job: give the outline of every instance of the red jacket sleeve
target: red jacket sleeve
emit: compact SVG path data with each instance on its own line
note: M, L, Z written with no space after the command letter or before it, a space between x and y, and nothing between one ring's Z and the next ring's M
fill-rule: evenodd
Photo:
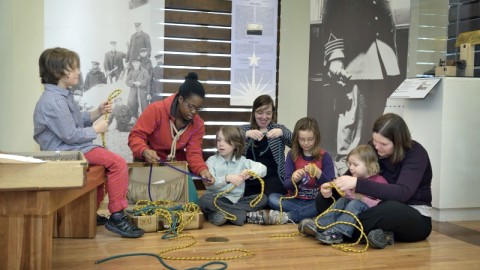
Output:
M161 113L157 113L161 108L152 104L145 109L145 110L140 116L131 131L128 138L128 144L133 154L134 158L143 160L142 152L146 149L150 149L147 143L149 135L153 133L155 128L156 123L158 123L162 121Z

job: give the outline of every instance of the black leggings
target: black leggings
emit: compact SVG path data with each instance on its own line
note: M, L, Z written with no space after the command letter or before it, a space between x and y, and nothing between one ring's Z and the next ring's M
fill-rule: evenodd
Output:
M425 239L430 235L432 228L431 218L422 215L415 209L406 204L395 201L381 201L378 205L367 210L359 214L359 219L363 225L364 231L367 235L372 229L381 229L385 231L393 232L395 241L412 242L420 241ZM321 213L327 209L332 203L332 198L323 198L320 194L316 200L317 211ZM351 239L357 239L360 233L356 230Z

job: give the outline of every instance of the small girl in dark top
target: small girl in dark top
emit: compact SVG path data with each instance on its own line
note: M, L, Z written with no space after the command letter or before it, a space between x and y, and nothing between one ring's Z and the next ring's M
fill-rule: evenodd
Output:
M315 205L315 199L318 194L320 185L332 180L335 174L333 162L329 153L320 148L321 137L319 128L316 120L310 117L306 117L297 121L294 129L293 138L293 145L287 156L286 161L285 177L283 181L283 185L288 192L285 197L290 197L295 195L295 189L293 181L298 188L298 195L294 198L279 200L285 195L278 193L273 193L269 195L268 200L269 205L272 210L262 210L247 213L247 222L267 225L280 224L285 224L289 220L295 222L299 222L305 218L310 218L318 215ZM280 201L282 208L282 213L280 213Z
M344 210L352 214L338 211L332 211L327 213L318 219L318 223L325 227L335 223L335 224L324 231L316 235L316 238L323 243L328 244L334 244L343 243L343 236L351 237L355 229L351 224L355 224L356 220L351 214L356 216L369 208L377 205L381 200L357 193L353 190L347 190L344 197L337 199L331 209ZM359 145L350 152L347 156L347 166L352 176L360 178L364 178L375 182L387 184L385 178L378 174L380 169L378 162L378 158L374 149L369 145ZM333 194L331 189L322 189L321 192L324 198L330 198Z

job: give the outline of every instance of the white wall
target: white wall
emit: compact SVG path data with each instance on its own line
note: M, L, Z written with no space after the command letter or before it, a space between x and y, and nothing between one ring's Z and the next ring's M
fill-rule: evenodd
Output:
M38 75L38 58L43 49L43 1L30 0L1 0L0 5L0 119L0 151L35 151L39 148L32 138L33 132L33 112L35 104L40 95L43 88Z
M278 116L278 123L283 124L293 131L294 126L298 119L307 116L308 82L309 49L310 31L309 17L310 11L310 1L300 0L281 0L281 13L279 71Z
M432 182L433 210L432 219L442 221L467 220L480 220L480 198L478 194L480 183L475 175L478 164L478 150L480 146L480 117L479 119L480 109L478 105L480 98L480 94L478 90L479 78L445 78L423 99L411 99L406 102L404 118L408 124L413 138L419 141L426 149L431 160L433 176Z

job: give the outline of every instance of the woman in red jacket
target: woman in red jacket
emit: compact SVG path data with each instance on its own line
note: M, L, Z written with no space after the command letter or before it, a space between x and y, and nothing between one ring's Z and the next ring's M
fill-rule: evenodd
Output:
M208 185L213 184L215 180L208 170L208 168L203 158L202 149L202 141L205 134L204 122L197 113L202 109L202 104L205 96L205 92L202 84L198 81L198 77L196 73L192 72L185 77L185 81L180 87L178 92L163 100L150 104L140 116L129 135L128 144L132 152L135 159L153 163L160 161L187 161L190 169L193 173L209 180L204 182Z

